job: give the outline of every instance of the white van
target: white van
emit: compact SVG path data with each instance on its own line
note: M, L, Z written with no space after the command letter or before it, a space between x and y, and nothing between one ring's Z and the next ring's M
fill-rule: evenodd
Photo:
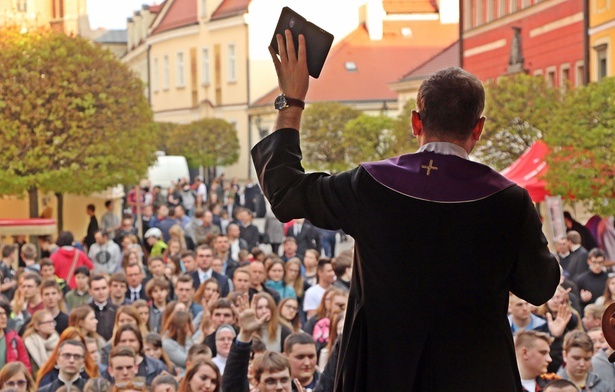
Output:
M176 183L180 178L190 178L188 166L186 158L183 156L170 156L162 155L165 153L157 153L158 155L157 162L148 169L148 179L150 182L152 187L158 185L164 190L171 186L172 182Z

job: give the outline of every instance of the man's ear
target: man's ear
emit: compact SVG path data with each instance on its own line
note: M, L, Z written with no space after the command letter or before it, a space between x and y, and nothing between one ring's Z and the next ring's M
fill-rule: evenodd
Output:
M472 136L473 140L477 141L481 139L480 138L484 129L484 125L486 120L486 116L482 116L477 123L475 127L472 131Z
M411 116L411 120L412 132L415 137L420 136L423 132L422 119L421 121L420 115L416 110L412 110Z

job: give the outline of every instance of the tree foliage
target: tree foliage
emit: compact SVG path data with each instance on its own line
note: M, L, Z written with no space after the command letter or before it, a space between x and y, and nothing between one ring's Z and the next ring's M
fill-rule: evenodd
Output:
M348 160L353 164L353 166L362 162L380 160L391 156L396 140L392 130L393 119L384 115L375 116L366 114L362 114L356 118L351 120L347 123L343 132L343 140L347 147Z
M593 83L567 92L560 110L551 117L558 120L553 121L545 137L545 141L551 148L547 160L549 169L546 178L551 193L582 200L591 211L604 215L615 215L615 78L605 78L599 83Z
M210 167L230 165L238 161L239 157L239 143L236 130L234 125L222 119L214 118L206 118L187 124L177 125L171 132L167 141L167 152L174 155L182 155L186 157L190 167L194 168L201 166Z
M360 112L346 105L334 102L315 103L307 107L303 115L301 128L301 142L304 162L307 168L318 170L323 170L333 173L340 172L353 166L348 159L348 147L344 141L344 132L347 122L358 117Z
M136 182L154 160L155 143L152 113L144 95L142 81L110 53L80 37L72 37L42 29L23 31L16 27L0 27L0 142L2 157L0 161L0 194L22 194L27 190L39 189L56 193L88 194L122 183Z
M485 112L487 120L481 140L474 153L483 162L499 170L503 169L512 163L528 148L537 140L542 138L554 120L553 115L560 105L560 90L548 86L543 77L531 76L524 74L518 74L486 83L486 108Z

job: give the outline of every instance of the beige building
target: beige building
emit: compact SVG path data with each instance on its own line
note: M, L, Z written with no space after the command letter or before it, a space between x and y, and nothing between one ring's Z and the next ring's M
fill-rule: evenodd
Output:
M91 33L89 22L87 15L86 0L0 0L0 25L12 24L16 24L24 26L48 26L55 31L59 31L69 34L77 34L87 36Z

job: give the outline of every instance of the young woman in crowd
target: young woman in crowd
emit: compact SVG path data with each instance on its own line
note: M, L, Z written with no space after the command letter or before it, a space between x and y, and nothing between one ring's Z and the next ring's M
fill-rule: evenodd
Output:
M168 247L164 253L163 255L163 259L168 263L169 262L169 258L173 256L177 256L180 257L182 250L182 246L180 240L176 238L172 238L167 241L167 243Z
M149 323L150 315L150 311L148 303L144 300L138 300L131 304L133 308L137 310L140 319L144 328L147 332L149 332L149 328L150 322Z
M216 356L212 358L212 362L216 364L219 369L221 374L223 374L231 347L236 336L236 332L232 326L228 324L222 324L217 330L215 336L216 352Z
M121 265L121 267L116 271L125 271L128 265L133 263L142 264L140 259L136 252L133 252L129 250L123 254Z
M280 301L278 308L279 322L289 328L293 333L300 332L301 330L301 322L299 313L299 309L298 300L291 298L287 298Z
M32 374L35 378L39 368L44 365L59 342L59 336L55 329L55 322L51 313L46 310L38 310L32 317L24 333L22 338L30 356L32 368Z
M187 310L186 306L182 303L177 301L172 301L167 304L164 310L161 317L161 334L168 328L167 324L172 319L172 315L177 311L185 311Z
M331 323L330 329L329 340L326 346L320 350L320 353L318 361L318 367L321 372L323 371L326 365L333 348L339 336L341 336L343 329L345 317L345 312L340 312L332 317L333 319Z
M595 302L596 305L602 305L607 306L614 302L615 302L615 276L609 276L606 281L605 288L603 295L597 298Z
M23 363L19 362L11 362L2 367L0 371L0 389L5 390L12 389L19 392L36 392L36 385L29 372Z
M105 342L101 345L101 364L108 365L108 357L113 345L111 344L115 339L115 335L120 327L127 324L131 324L137 327L140 331L142 336L146 335L148 331L139 314L136 308L131 305L124 305L117 308L114 324L113 333L109 343Z
M333 309L332 306L332 301L335 295L343 295L343 292L339 289L332 286L327 289L323 295L321 302L314 316L307 320L307 323L303 326L303 330L308 334L312 335L314 327L319 320L326 318L330 315Z
M124 324L116 331L112 346L127 346L135 350L138 369L137 377L141 377L144 378L147 385L151 385L154 378L163 371L168 372L168 369L164 363L157 359L146 356L143 349L143 338L139 328L132 324ZM108 372L103 376L111 381L111 377Z
M307 322L306 314L303 310L304 293L312 286L303 278L301 271L303 266L301 261L298 257L293 257L286 262L285 267L285 281L287 285L294 288L299 306L299 314L302 326Z
M149 357L162 361L167 367L169 369L169 373L176 374L174 366L167 355L164 351L162 347L162 338L160 334L156 333L148 333L144 339L144 354Z
M271 262L267 268L267 279L265 285L270 288L276 290L280 296L280 299L291 298L297 298L297 296L293 286L286 284L285 279L285 266L283 261L278 258L274 258Z
M81 305L72 310L69 316L69 326L75 327L84 337L88 337L96 339L99 343L100 347L105 344L105 340L97 332L97 327L98 321L95 316L94 310L88 305Z
M171 240L175 239L179 241L180 245L180 253L185 250L194 250L195 248L194 243L191 237L187 235L180 225L173 225L169 230L169 235L170 233Z
M206 359L199 359L189 368L181 382L179 388L179 392L220 392L221 390L222 377L218 368L213 362Z
M254 295L252 300L255 304L255 312L258 319L267 316L266 322L262 326L259 334L269 351L280 352L284 352L284 342L287 336L291 334L291 330L287 327L279 322L277 307L276 307L274 299L267 293L262 292Z
M220 284L217 279L212 277L204 281L199 287L193 297L193 301L201 305L204 309L206 308L211 311L216 302L220 297Z
M194 328L192 322L192 315L187 311L174 311L165 326L162 336L163 336L162 344L165 351L174 365L184 371L188 352L193 343Z
M27 350L21 338L16 331L8 329L8 320L11 314L11 307L6 301L2 300L0 302L0 340L4 340L6 348L5 352L0 352L0 367L4 366L7 363L18 361L22 362L30 373L31 369L31 365Z
M344 312L347 304L347 293L342 291L341 289L337 289L328 295L328 304L324 307L330 310L326 312L324 317L316 321L312 330L312 336L316 342L317 352L320 355L321 350L329 344L332 325L332 320L340 313Z
M40 368L37 377L37 388L40 388L50 383L58 377L59 372L56 366L56 360L59 345L66 340L80 340L87 348L87 343L85 338L77 328L73 327L69 327L60 335L60 339L56 347L45 364ZM100 376L99 372L99 368L87 349L85 355L84 369L81 373L81 377L85 379L95 378Z

